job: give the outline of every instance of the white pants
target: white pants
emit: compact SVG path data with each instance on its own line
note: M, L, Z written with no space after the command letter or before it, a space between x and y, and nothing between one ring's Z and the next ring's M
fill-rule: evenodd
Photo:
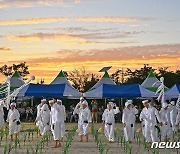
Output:
M114 133L115 123L112 123L112 125L110 125L106 123L105 124L104 133L106 137L108 140L109 141L114 141Z
M52 123L51 128L54 139L55 140L60 140L61 138L61 123L59 122L57 122L53 124Z
M171 127L167 125L163 125L162 127L161 125L161 141L163 141L167 138L166 137L169 139L173 138L172 137L172 128Z
M156 130L155 126L151 126L145 125L145 129L144 127L145 131L144 129L145 133L145 137L147 142L156 142L157 140L157 128Z
M64 137L65 133L65 123L63 121L61 124L61 137Z
M13 122L9 122L9 135L11 135L16 134L20 132L20 125L17 125L17 121Z
M88 133L89 123L82 123L78 122L78 131L80 136L83 135L87 135Z
M124 136L126 141L132 141L134 138L134 124L132 128L131 124L127 124L125 128L124 126Z

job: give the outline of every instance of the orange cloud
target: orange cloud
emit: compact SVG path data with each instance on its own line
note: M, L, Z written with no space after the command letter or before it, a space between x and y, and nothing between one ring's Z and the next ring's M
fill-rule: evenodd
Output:
M0 52L11 52L14 51L10 48L6 47L0 47Z
M57 74L60 69L67 71L71 71L75 68L85 66L89 71L93 72L97 72L104 66L111 65L114 69L111 70L113 71L116 69L121 67L134 69L135 68L139 68L143 66L143 64L147 64L147 63L156 68L159 67L168 67L172 70L180 69L180 64L177 62L180 61L180 44L164 44L160 45L136 46L118 48L114 48L102 50L95 49L93 50L60 50L57 52L50 52L49 54L45 54L42 52L38 52L38 58L36 54L34 55L30 53L22 56L22 59L16 60L15 61L13 57L11 60L4 62L9 64L16 63L23 61L26 61L29 67L31 74L37 76L37 79L45 78L46 83L49 83ZM17 56L21 57L22 55L20 54Z
M149 18L145 18L127 17L111 16L107 16L93 17L87 16L89 17L58 17L40 18L28 18L24 19L8 20L1 20L0 22L0 26L13 25L19 25L36 24L54 23L57 22L71 21L86 22L108 22L119 23L136 22L143 20L149 20Z

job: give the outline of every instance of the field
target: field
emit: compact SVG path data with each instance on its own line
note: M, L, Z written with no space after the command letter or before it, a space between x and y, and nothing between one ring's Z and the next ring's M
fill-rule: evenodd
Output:
M180 153L180 150L176 149L166 150L150 149L150 145L146 144L141 134L136 132L134 142L130 144L125 142L124 141L122 130L122 124L116 124L115 135L115 143L108 143L102 132L96 131L103 125L99 124L93 124L89 130L89 142L87 143L83 142L79 142L79 138L76 130L78 125L74 123L66 123L66 136L62 143L62 147L57 149L52 148L54 142L52 136L51 132L47 133L44 137L37 137L37 129L33 123L21 123L21 131L19 135L18 139L13 142L10 142L9 139L7 126L6 125L2 131L1 129L0 140L0 153L3 154L41 154L39 153L48 154L104 154L121 154L119 153L126 154L164 154L176 154ZM174 137L175 141L179 139L179 134ZM136 124L136 129L140 128L140 124Z

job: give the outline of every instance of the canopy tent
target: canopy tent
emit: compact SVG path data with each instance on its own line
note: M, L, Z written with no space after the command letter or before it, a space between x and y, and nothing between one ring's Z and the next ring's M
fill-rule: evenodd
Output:
M165 98L168 99L174 98L178 98L180 94L180 84L175 84L175 85L165 92Z
M154 92L152 92L144 88L140 85L139 84L121 85L114 85L102 84L102 85L95 89L84 93L84 97L94 99L111 98L149 98L156 97Z
M11 88L10 86L11 91L12 91L22 86L22 84L23 86L25 82L23 80L18 72L17 71L11 76L10 80L10 84ZM7 86L7 84L5 83L0 86L0 91L3 91ZM4 94L1 94L0 97L4 97L5 96L5 92Z
M57 76L50 84L67 84L73 88L72 86L67 79L64 74L62 70L61 70Z
M107 71L106 71L102 78L88 91L90 91L94 89L95 89L103 84L116 85L116 84L110 77Z
M159 82L159 81L156 77L152 71L151 70L148 76L141 85L142 86L147 89L153 92L156 92L159 86L159 84L157 84L153 86L154 83ZM166 90L169 88L165 87L165 91Z
M34 97L59 97L57 98L62 97L77 97L77 98L81 97L81 93L80 93L74 89L72 89L69 85L65 84L53 84L49 85L39 84L30 84L24 87L24 88L20 90L19 95L18 93L17 97L23 97L27 96Z

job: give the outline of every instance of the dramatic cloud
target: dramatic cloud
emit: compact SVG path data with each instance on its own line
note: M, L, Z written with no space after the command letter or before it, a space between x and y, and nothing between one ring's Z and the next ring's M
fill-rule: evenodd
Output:
M28 18L24 19L6 20L1 20L0 22L0 26L13 25L19 25L36 24L52 23L59 22L71 21L84 22L106 22L119 23L136 22L144 20L151 20L150 18L146 18L128 17L110 16L91 17L90 17L91 16L87 17L58 17L40 18Z

